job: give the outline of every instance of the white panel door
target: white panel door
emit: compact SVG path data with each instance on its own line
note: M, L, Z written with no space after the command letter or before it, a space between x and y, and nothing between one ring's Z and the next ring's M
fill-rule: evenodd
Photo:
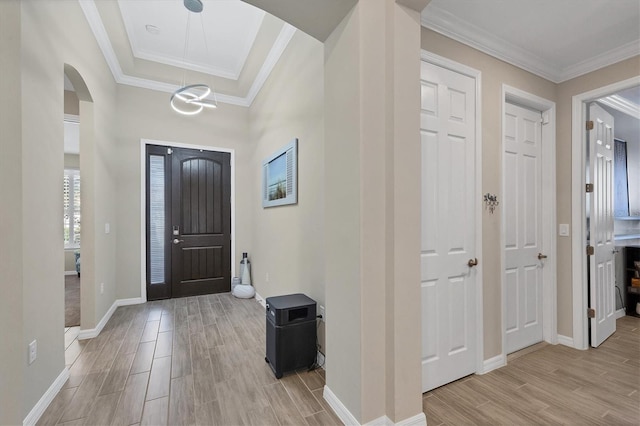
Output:
M589 245L594 246L594 255L589 256L590 277L589 284L589 297L590 307L595 309L595 318L591 318L591 345L595 348L615 332L616 327L614 291L615 287L613 211L613 169L614 147L614 118L597 104L593 103L589 105L589 118L594 124L593 129L588 132L589 180L594 184L594 191L588 195L589 217Z
M505 103L503 170L504 189L503 198L505 254L504 289L506 297L506 352L511 353L539 342L543 340L542 315L542 268L544 264L542 249L541 172L541 114L512 104Z
M475 185L475 79L425 62L421 62L421 144L422 148L421 271L422 337L422 388L424 392L475 372L477 359L476 328L476 268L468 266L469 259L475 259L475 219L474 215Z

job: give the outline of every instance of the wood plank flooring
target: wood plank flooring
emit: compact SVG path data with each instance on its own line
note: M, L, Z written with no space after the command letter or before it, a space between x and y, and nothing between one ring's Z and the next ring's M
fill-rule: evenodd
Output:
M322 398L322 390L325 382L323 370L295 372L277 380L265 362L265 316L263 308L254 300L239 300L228 294L219 294L168 300L118 308L99 336L91 340L77 341L78 327L73 327L65 330L66 362L70 370L70 378L39 420L38 425L264 425L342 425Z
M617 331L598 348L580 351L560 345L541 344L509 357L507 366L481 376L473 375L423 394L423 407L429 426L440 425L543 425L552 424L581 425L640 425L640 318L626 316L617 320Z
M70 379L39 420L38 425L81 425L172 425L191 424L214 425L335 425L342 424L323 399L324 371L290 373L278 382L264 360L264 311L255 301L234 299L229 293L170 300L118 308L100 335L93 340L77 341L78 327L67 328L65 335L66 359L70 369ZM617 332L599 348L581 351L558 345L540 344L509 356L507 366L482 376L473 375L424 394L423 407L429 425L640 425L640 318L624 317L617 321Z

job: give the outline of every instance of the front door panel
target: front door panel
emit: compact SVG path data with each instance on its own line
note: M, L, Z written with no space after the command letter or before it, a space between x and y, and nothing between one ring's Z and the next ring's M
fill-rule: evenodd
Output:
M226 153L149 145L147 149L147 227L147 299L151 300L230 291L231 259L231 221L230 154Z

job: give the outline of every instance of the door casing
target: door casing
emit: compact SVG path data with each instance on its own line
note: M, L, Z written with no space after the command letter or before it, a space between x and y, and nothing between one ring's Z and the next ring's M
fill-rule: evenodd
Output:
M470 77L475 80L475 87L476 101L475 105L476 117L475 135L476 139L475 178L475 192L478 196L482 193L482 102L481 91L482 83L480 71L425 50L421 50L421 60ZM482 238L482 206L479 196L478 201L474 206L474 212L476 232L476 239L475 250L478 259L476 284L477 288L476 307L476 327L477 349L476 374L482 374L489 370L485 367L484 355L483 322L483 273Z
M540 111L547 123L542 125L542 151L541 155L542 167L542 249L548 256L542 272L543 288L542 292L543 314L543 340L554 345L558 342L557 329L557 265L556 208L556 106L554 102L529 93L503 83L502 88L502 134L501 157L505 150L504 140L505 130L505 124L504 119L506 104L510 103ZM501 250L500 251L502 310L501 316L502 330L502 365L506 365L506 308L507 308L505 263L505 207L503 203L501 211L502 217L500 231ZM505 174L502 168L502 192L504 195L504 188Z
M572 101L572 182L571 215L572 227L572 278L573 336L560 339L560 343L582 350L588 349L589 343L587 310L588 306L587 258L585 251L587 243L586 234L586 199L584 190L586 182L586 153L587 133L585 124L587 117L587 104L591 102L619 91L640 85L640 75L624 80L573 96Z
M231 277L235 276L236 272L235 239L235 150L233 149L165 141L145 139L141 139L140 144L140 172L141 178L140 183L141 223L141 274L140 278L141 286L141 298L143 302L147 301L146 280L146 234L144 230L146 229L146 175L145 171L146 165L146 145L153 145L169 146L177 148L198 149L196 150L223 152L230 154L231 172Z

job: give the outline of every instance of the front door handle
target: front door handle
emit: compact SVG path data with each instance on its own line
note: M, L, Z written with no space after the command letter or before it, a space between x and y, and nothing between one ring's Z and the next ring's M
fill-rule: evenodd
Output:
M182 240L175 238L177 239L173 239L173 244L177 244L176 245L182 242L184 242L184 240Z
M547 258L548 256L541 253L538 253L538 256L537 256L539 260L542 260Z
M470 259L467 264L469 268L470 267L473 267L479 264L477 258L473 258L475 259Z

